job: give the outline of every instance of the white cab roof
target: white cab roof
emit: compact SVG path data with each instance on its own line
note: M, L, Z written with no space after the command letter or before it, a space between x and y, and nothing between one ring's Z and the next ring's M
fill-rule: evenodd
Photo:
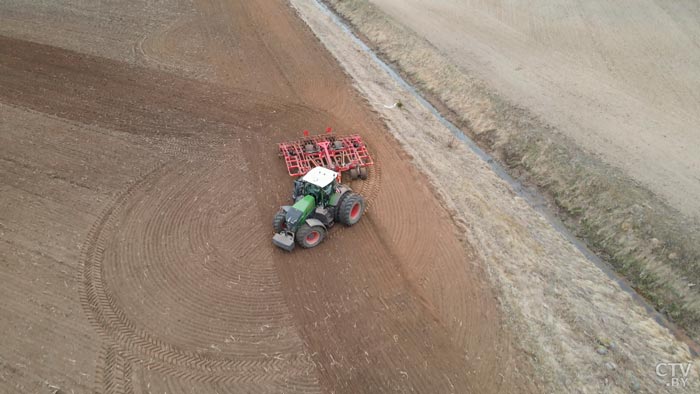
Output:
M333 180L337 178L338 173L334 171L328 169L324 167L315 167L303 176L302 180L317 186L320 187L324 187L330 184Z

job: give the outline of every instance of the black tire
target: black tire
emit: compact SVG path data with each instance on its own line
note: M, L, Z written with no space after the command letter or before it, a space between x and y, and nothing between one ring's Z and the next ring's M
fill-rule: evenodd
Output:
M296 241L301 247L306 248L312 248L319 245L325 238L326 234L326 230L321 226L310 226L305 223L299 229L296 233Z
M274 216L272 225L275 232L276 233L282 232L285 228L286 226L286 213L284 210L280 209Z
M368 177L368 171L366 167L360 167L359 170L359 178L363 180L366 180Z
M351 226L357 223L361 218L364 213L366 205L364 198L360 195L353 192L348 192L347 196L343 196L342 201L340 201L339 210L339 221L347 226Z
M357 168L351 168L349 171L350 179L353 180L357 179L359 175L359 173Z
M341 210L340 208L343 204L344 199L348 197L352 193L349 191L341 195L338 201L334 211L334 221L336 222L340 222Z

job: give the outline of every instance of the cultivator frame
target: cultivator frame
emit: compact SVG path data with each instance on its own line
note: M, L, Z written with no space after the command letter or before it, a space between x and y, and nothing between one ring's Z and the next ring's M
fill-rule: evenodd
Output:
M293 177L298 177L302 176L315 167L321 166L339 173L349 172L351 179L367 177L367 167L374 164L365 144L360 136L356 134L343 136L333 135L330 127L325 134L310 136L308 131L304 131L304 138L299 140L280 143L278 145L280 157L284 158L288 173Z

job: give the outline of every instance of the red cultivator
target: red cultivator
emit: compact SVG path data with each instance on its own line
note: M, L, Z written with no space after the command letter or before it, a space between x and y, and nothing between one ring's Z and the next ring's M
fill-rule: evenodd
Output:
M284 158L289 175L296 177L302 176L315 167L324 167L339 173L347 173L352 180L358 178L367 179L367 167L374 164L366 146L359 135L338 136L332 135L330 127L324 135L309 136L308 131L304 131L304 138L300 140L282 143L278 144L280 156Z

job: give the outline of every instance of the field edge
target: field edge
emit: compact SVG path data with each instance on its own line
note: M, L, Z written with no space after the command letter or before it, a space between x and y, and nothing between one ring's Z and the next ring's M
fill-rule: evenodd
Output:
M570 231L580 238L659 311L672 322L683 328L694 341L700 340L700 289L694 285L700 283L700 224L686 217L619 170L600 161L525 109L503 99L466 71L453 65L432 45L392 19L366 0L321 0L347 23L376 53L416 87L440 112L474 140L480 147L495 157L510 174L527 184L535 186L548 200L552 208Z

